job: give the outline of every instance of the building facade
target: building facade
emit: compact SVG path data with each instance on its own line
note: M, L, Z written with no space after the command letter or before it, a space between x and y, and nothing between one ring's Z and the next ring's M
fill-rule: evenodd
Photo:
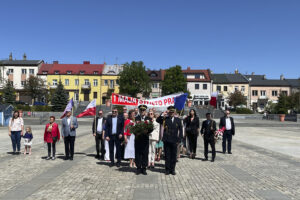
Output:
M151 89L150 98L154 98L161 97L162 95L161 82L162 82L164 78L165 70L147 70L147 74L149 75L151 82Z
M244 96L247 102L247 107L251 106L250 105L250 97L249 82L247 78L236 70L234 74L225 74L227 73L221 74L212 74L213 86L213 92L217 92L218 94L218 108L220 108L224 110L228 108L230 108L228 96L236 91L240 91Z
M187 88L190 93L191 98L192 96L193 105L200 106L204 106L209 105L209 102L211 98L212 88L212 83L210 70L194 70L189 67L185 70L181 70L184 75L187 81Z

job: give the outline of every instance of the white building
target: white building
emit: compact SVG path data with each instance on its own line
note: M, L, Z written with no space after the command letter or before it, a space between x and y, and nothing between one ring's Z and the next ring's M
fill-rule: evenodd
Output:
M211 98L212 88L212 83L210 74L210 70L192 70L189 66L186 70L182 70L183 73L187 80L187 88L190 93L191 97L192 97L193 105L197 105L201 106L208 105Z
M0 89L3 89L4 85L9 80L14 87L16 91L16 101L22 101L30 103L27 98L23 99L22 95L20 92L24 89L24 85L27 78L28 79L30 75L36 76L38 72L39 68L43 62L43 60L27 60L25 53L23 56L23 60L13 60L12 55L11 53L8 60L1 60L0 63Z

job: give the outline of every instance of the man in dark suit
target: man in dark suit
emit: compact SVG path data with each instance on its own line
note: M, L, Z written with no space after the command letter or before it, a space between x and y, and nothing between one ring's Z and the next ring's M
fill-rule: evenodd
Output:
M177 145L181 140L183 137L183 132L181 119L177 117L175 117L175 107L173 106L169 106L168 109L168 115L167 117L167 112L162 113L160 117L158 117L156 121L161 124L163 125L164 131L162 141L164 142L165 162L166 175L173 174L171 175L176 175L175 169L177 157Z
M105 151L104 140L104 130L106 119L107 118L103 117L103 110L99 110L98 113L98 117L95 118L93 122L93 126L92 129L93 135L95 138L96 146L96 150L97 154L96 154L95 158L104 160ZM101 151L101 155L100 157L100 153Z
M208 145L210 144L212 151L212 158L211 162L214 162L216 154L215 147L215 143L214 139L216 128L216 123L215 121L211 119L211 115L210 113L206 113L206 116L207 120L203 121L201 129L201 134L204 140L204 153L205 159L202 161L207 161L208 159Z
M223 134L223 140L222 144L223 150L224 155L226 151L226 140L228 144L227 145L228 154L232 154L231 150L231 146L232 136L235 135L235 126L234 121L232 117L230 117L230 111L228 110L225 111L225 116L220 119L219 129L225 127L225 130Z
M114 145L116 148L116 153L117 163L117 167L120 167L121 159L121 140L123 136L123 134L124 120L122 116L118 116L118 112L117 108L113 108L112 113L112 115L108 117L106 121L105 136L107 141L109 141L109 146L111 165L110 163L111 168L114 164Z
M147 175L146 168L148 166L148 162L149 142L149 133L145 134L142 134L138 136L135 137L135 160L137 168L137 175L139 175L141 173L145 175ZM141 121L147 121L147 120L151 121L151 118L150 118L146 116L146 112L147 106L145 105L141 105L137 108L139 109L139 113L135 118L135 120L137 123Z

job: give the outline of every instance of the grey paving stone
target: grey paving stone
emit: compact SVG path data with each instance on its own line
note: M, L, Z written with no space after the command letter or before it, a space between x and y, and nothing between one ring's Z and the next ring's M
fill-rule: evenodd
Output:
M225 170L230 174L237 179L241 181L257 181L257 179L249 174L243 170L233 165L220 165L222 169L223 168Z
M260 196L264 198L266 200L290 200L290 198L280 192L276 190L257 190L256 193Z
M159 191L154 189L152 189L138 188L134 190L133 199L134 200L159 200L160 198Z
M136 183L139 184L157 184L158 182L158 176L155 174L148 174L147 176L141 175L137 176L136 179Z

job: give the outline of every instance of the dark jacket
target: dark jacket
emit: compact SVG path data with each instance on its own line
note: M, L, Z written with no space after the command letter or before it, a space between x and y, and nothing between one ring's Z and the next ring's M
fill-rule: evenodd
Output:
M149 134L143 134L138 137L135 137L135 141L136 140L143 141L141 140L148 142L149 138ZM142 119L140 115L137 115L135 118L135 120L136 122L141 121L142 121ZM144 116L144 121L148 120L151 121L152 119L147 116ZM149 131L150 134L152 131Z
M94 118L92 129L92 133L96 133L98 125L98 121L99 117L96 117L96 121ZM102 130L106 129L105 128L106 119L107 118L103 117L102 124ZM95 120L96 122L96 127L95 124Z
M187 134L198 134L198 131L197 131L200 127L199 123L200 123L199 119L198 117L194 117L194 119L195 120L191 121L191 117L189 115L185 120L184 118L184 123L186 127L186 129L185 129Z
M168 117L159 116L156 121L164 126L164 129L162 141L164 142L177 143L181 141L183 137L182 121L178 117L174 117L174 121L173 123L171 117L167 116Z
M105 137L111 137L112 135L113 124L112 123L112 116L110 116L112 115L108 116L105 124ZM124 118L121 116L117 116L117 131L116 135L124 134L123 127L124 129ZM118 136L117 138L119 138Z
M216 122L213 120L207 120L203 121L201 129L201 134L204 134L204 139L213 140L214 140L214 136L216 131Z
M219 128L225 127L226 129L226 116L225 116L221 118L220 119ZM230 117L231 125L231 131L232 135L235 135L235 126L234 121L232 117Z

